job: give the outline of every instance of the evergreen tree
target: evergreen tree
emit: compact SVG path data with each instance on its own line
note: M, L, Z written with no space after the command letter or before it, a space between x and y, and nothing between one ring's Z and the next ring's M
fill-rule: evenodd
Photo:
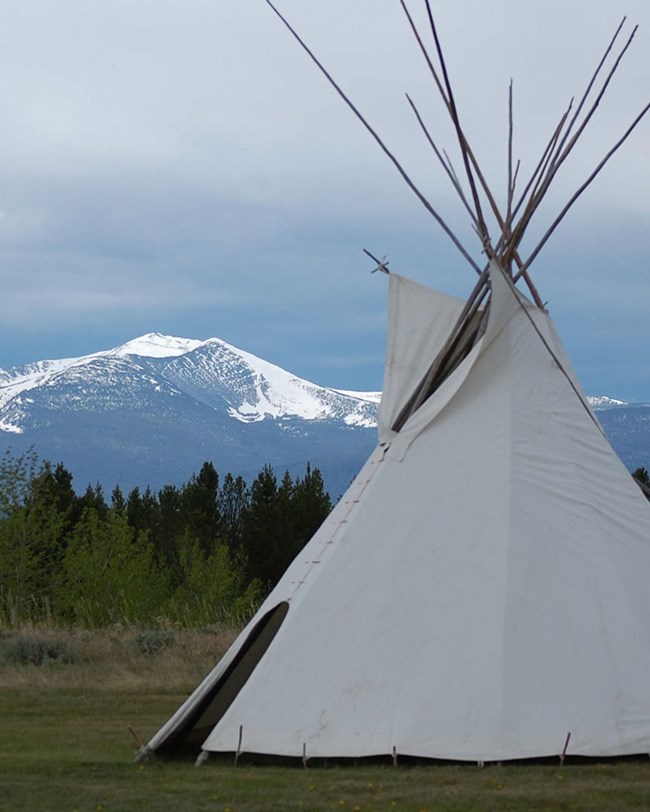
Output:
M312 471L308 463L304 479L297 478L294 484L291 507L293 556L299 552L315 533L331 511L332 507L330 496L326 491L320 470L316 468Z
M127 521L131 528L138 532L150 532L155 525L158 519L159 506L156 498L148 486L142 494L140 488L136 486L132 489L127 498L126 509Z
M291 562L324 521L331 508L331 502L318 469L311 470L309 464L304 478L293 481L289 473L285 472L279 487L272 469L267 465L253 482L249 503L242 512L241 529L244 568L249 579L258 579L267 593L275 585Z
M219 478L216 470L212 463L205 461L198 475L193 476L191 480L186 484L182 492L182 502L185 519L186 527L191 537L197 540L205 553L209 555L217 542L219 534L221 519L219 504Z
M116 484L111 494L111 509L118 513L126 513L126 501L120 487Z
M66 533L71 529L74 522L75 510L78 498L72 485L73 477L62 463L58 463L53 470L50 461L45 461L42 465L39 475L42 480L42 487L50 493L54 501L56 510L67 518Z
M101 517L106 517L108 509L105 499L102 485L97 482L95 486L88 484L82 497L76 500L75 509L75 524L86 510L91 509L95 510Z
M151 530L151 538L159 564L167 569L170 575L172 587L176 588L181 582L179 551L180 541L183 535L185 527L185 519L182 507L182 496L178 488L172 485L167 485L162 488L158 495L158 520L156 524Z
M219 501L221 512L221 518L222 530L220 534L225 541L232 556L236 559L241 560L243 553L241 546L242 524L242 517L249 504L250 494L246 483L241 476L234 478L229 472L224 478L220 493Z
M283 523L286 524L286 516L280 516L281 509L287 502L286 487L280 500L276 477L270 466L266 465L258 475L251 486L251 494L249 503L242 515L242 544L248 581L257 580L262 584L264 592L268 592L277 581L279 574L278 558L283 536Z

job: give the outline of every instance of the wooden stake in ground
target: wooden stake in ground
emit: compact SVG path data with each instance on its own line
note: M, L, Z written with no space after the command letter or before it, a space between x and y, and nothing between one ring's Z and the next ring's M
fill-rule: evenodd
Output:
M133 737L136 743L139 750L144 748L145 745L141 738L135 729L129 724L127 728Z

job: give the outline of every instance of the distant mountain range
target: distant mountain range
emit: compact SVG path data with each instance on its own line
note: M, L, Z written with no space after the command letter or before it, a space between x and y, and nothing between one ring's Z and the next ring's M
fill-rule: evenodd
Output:
M32 446L42 458L63 462L74 475L76 488L83 489L88 482L100 482L108 492L118 482L125 492L136 485L156 488L186 480L210 459L222 475L229 471L249 479L268 462L280 477L286 469L294 475L303 474L307 462L319 467L333 496L343 491L375 445L378 392L354 392L318 386L216 338L200 341L151 333L113 349L77 358L42 361L0 372L0 451L9 448L19 454ZM631 404L603 396L590 399L616 450L629 468L650 464L650 404Z
M202 342L152 333L116 348L77 358L37 362L0 372L0 450L10 447L17 454L32 446L42 458L63 462L73 474L77 489L98 481L109 491L118 482L123 490L149 484L153 489L187 480L207 460L212 460L220 473L230 472L251 478L268 462L280 477L286 469L294 475L302 474L308 461L322 470L331 491L338 494L346 488L375 443L375 415L380 393L352 393L320 387L216 338Z

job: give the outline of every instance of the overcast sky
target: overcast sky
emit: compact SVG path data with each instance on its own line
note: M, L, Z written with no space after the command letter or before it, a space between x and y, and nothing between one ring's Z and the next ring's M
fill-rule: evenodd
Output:
M380 388L385 336L386 283L361 250L388 256L391 268L448 292L463 296L474 284L473 272L262 0L0 0L0 367L98 351L152 330L195 338L220 337L318 383L343 388ZM506 181L507 87L514 77L515 157L522 158L521 178L528 175L571 96L579 96L623 14L641 28L572 162L564 169L530 239L540 232L648 101L650 70L650 1L641 0L441 0L433 4L466 131L484 171L502 201ZM533 266L533 273L588 393L650 401L650 116L577 204ZM404 99L411 93L441 146L453 152L454 138L397 0L276 0L478 259L477 243ZM410 3L421 21L422 4Z

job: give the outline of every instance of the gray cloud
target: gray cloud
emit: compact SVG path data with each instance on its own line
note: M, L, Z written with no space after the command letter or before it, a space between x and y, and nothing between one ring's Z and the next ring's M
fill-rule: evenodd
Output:
M262 2L166 0L89 4L84 0L29 0L4 6L0 38L0 287L0 366L36 358L101 348L153 329L200 337L216 334L320 382L352 388L380 386L384 332L384 286L369 274L362 247L390 257L393 268L461 296L474 278L372 142ZM509 77L515 78L515 151L526 175L571 96L580 92L621 16L618 0L533 0L529 2L468 0L441 6L439 24L464 121L489 180L502 192L505 182L506 100ZM648 397L647 365L624 348L648 343L647 221L650 210L650 141L646 123L578 205L534 267L588 388ZM396 2L379 0L282 1L281 6L468 244L476 240L405 104L404 90L411 92L443 147L453 147L453 137ZM558 186L531 237L537 236L646 101L650 24L648 0L629 0L626 13L643 27L574 161L558 178Z

